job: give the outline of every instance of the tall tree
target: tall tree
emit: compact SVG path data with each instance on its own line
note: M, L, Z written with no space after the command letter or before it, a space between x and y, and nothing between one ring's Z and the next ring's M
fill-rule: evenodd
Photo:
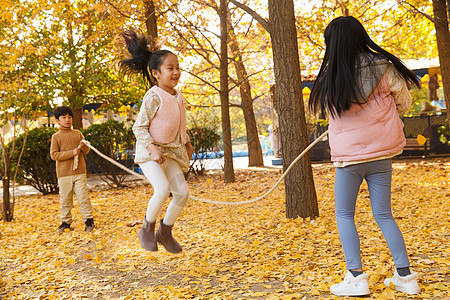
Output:
M449 108L450 100L450 41L449 22L447 16L447 9L445 0L433 0L434 23L436 30L436 38L439 56L440 68L443 83L444 95L446 102L447 116L450 116L450 106ZM448 117L447 120L450 125L450 117Z
M98 4L92 5L82 1L75 1L63 0L53 7L54 13L52 14L44 10L42 14L47 18L47 23L41 30L42 34L47 45L47 54L41 68L50 68L53 76L43 88L53 98L62 98L64 103L72 108L74 114L73 121L73 128L82 128L82 111L83 105L93 102L100 102L107 100L108 96L103 96L106 87L111 87L113 83L106 83L111 79L109 62L110 54L107 49L111 46L113 38L111 32L107 27L110 21L108 11Z
M323 33L326 25L336 17L347 14L360 20L373 40L382 47L404 60L432 58L437 56L437 50L435 44L434 26L428 20L417 14L411 13L412 9L405 2L410 2L418 5L421 10L430 14L432 10L432 1L410 0L399 0L395 1L373 0L367 6L368 0L343 1L339 0L323 0L311 6L296 6L296 13L298 36L301 44L300 55L302 59L302 72L303 80L313 80L320 67L325 48L323 38Z
M37 68L39 62L42 58L42 51L44 44L41 40L36 38L36 31L30 28L29 24L38 19L38 10L34 3L8 1L0 3L1 12L5 12L0 17L0 73L0 125L1 129L0 136L0 174L3 186L1 211L3 220L12 222L14 215L14 206L15 202L14 195L11 200L10 187L12 181L14 185L15 175L10 171L16 138L20 134L27 131L29 124L26 119L35 117L35 111L39 109L39 102L42 98L37 88L40 84L37 79L37 75L43 71Z
M235 182L231 140L231 129L229 111L229 98L228 75L228 45L227 47L228 35L227 17L228 11L228 0L220 0L219 12L220 22L220 89L221 106L222 124L223 143L224 151L224 183Z
M294 11L294 4L292 0L268 0L269 14L269 20L264 19L252 9L236 0L229 0L235 5L245 10L259 22L270 34L272 44L278 111L280 122L280 129L282 153L283 169L285 170L301 151L306 148L309 143L306 124L302 93L301 77ZM317 200L312 172L310 155L308 153L291 171L285 178L285 184L286 196L285 201L287 218L294 218L299 217L305 218L309 217L314 218L319 215Z
M420 5L426 6L429 3L417 2L410 0L399 0L399 3L405 7L414 14L419 15L424 17L433 23L435 28L435 34L441 73L443 83L444 97L446 102L447 116L450 116L450 109L449 105L450 101L450 43L449 20L447 14L448 8L447 6L448 0L432 0L433 16L427 13ZM450 126L450 118L447 118L449 124Z
M232 22L232 15L229 11L228 16L228 43L230 54L229 61L235 68L235 72L229 71L229 88L232 92L236 87L239 88L239 93L240 97L233 97L237 93L232 93L231 97L239 100L230 99L230 107L236 107L241 108L246 132L249 162L249 166L263 166L263 161L261 147L259 140L258 131L254 110L253 102L262 95L257 95L253 98L252 91L251 80L257 72L247 71L245 64L246 62L239 40ZM215 82L211 78L220 68L220 51L216 48L218 36L211 32L210 20L205 20L203 16L198 18L194 21L190 21L186 15L192 12L179 11L179 21L173 23L173 26L177 32L181 42L179 46L185 55L192 54L202 59L198 66L189 68L188 72L198 81L203 81L203 85L212 87L215 92L219 94L219 88L213 87ZM197 1L191 1L197 10L204 8L203 12L211 8L210 12L215 12L219 16L219 6L216 0L199 0ZM202 100L200 104L207 109L211 108ZM205 91L201 90L202 96L197 98L205 100ZM233 130L239 130L234 123ZM198 90L198 85L194 87Z
M227 18L229 45L233 57L232 62L236 70L237 77L241 99L241 106L244 116L246 130L248 153L248 166L264 166L261 146L260 144L253 104L252 92L246 68L244 64L243 57L233 26L230 15Z

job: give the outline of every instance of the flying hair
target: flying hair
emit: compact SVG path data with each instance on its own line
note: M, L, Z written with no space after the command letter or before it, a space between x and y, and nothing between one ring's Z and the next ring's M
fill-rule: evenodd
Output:
M119 62L120 69L124 74L129 75L135 73L142 74L145 80L149 82L151 86L156 83L156 79L152 75L151 71L154 69L159 70L160 67L165 56L169 54L174 54L168 50L159 50L164 45L166 38L156 42L151 38L144 35L133 30L126 30L120 34L127 49L129 56Z

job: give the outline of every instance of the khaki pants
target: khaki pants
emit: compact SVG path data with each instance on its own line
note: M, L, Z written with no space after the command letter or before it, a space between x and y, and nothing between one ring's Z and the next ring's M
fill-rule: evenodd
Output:
M84 173L70 176L66 176L58 178L60 201L61 221L71 225L72 217L71 210L73 207L73 194L75 193L80 209L84 222L89 218L93 218L92 207L89 197L87 187L87 181L86 174Z

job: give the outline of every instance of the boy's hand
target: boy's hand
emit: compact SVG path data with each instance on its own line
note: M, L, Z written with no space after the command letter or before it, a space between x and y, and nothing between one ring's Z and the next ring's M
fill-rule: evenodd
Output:
M81 145L77 147L78 148L73 149L73 155L75 156L80 154L81 150Z

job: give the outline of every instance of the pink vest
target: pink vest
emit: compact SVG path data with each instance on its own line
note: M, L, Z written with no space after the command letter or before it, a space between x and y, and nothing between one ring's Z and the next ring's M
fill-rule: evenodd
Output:
M331 161L354 161L368 159L385 156L399 152L403 148L406 143L403 131L403 123L399 117L394 100L393 96L391 95L389 83L386 75L384 75L366 103L362 105L353 104L351 108L340 116L330 117L329 126L329 140L331 151Z
M186 117L184 105L185 100L180 91L176 90L176 96L172 95L164 90L156 86L154 86L149 90L158 96L160 100L160 106L156 114L150 123L149 132L155 142L165 144L172 142L175 138L178 132L180 132L182 143L185 144L188 140L186 132Z

